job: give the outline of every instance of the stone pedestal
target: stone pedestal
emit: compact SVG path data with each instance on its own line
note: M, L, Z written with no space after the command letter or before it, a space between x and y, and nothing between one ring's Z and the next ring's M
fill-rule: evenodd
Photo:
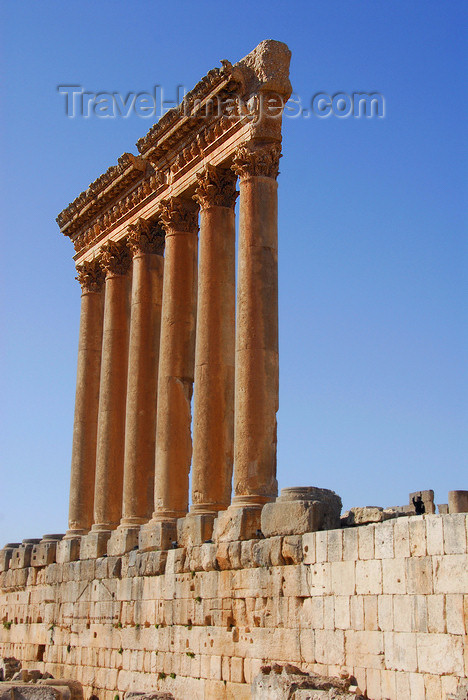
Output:
M173 548L173 544L177 542L177 523L174 519L170 521L151 522L146 526L142 526L140 530L138 544L138 549L143 552L156 550L165 551Z
M277 258L277 178L280 153L280 144L239 148L233 166L240 179L239 255L236 333L235 443L234 456L234 492L233 505L246 506L261 506L277 496L276 466L276 413L278 409L278 285Z
M7 571L10 566L10 562L12 557L13 552L20 547L20 543L7 543L0 551L0 573Z
M79 560L80 556L81 540L81 536L71 537L67 535L64 539L57 543L56 554L56 563L66 563Z
M103 323L103 293L104 273L99 261L95 260L79 266L77 279L82 287L81 309L78 356L77 379L72 452L68 537L74 537L88 532L93 522L97 432Z
M199 546L212 539L213 531L213 527L216 517L213 513L208 513L200 514L190 513L184 518L177 520L177 542L180 547L188 547Z
M453 491L448 491L448 513L468 513L468 490L457 490Z
M31 554L31 566L38 567L46 566L55 562L56 560L56 551L58 542L62 540L64 536L63 534L49 534L44 536L39 543L34 545Z
M198 209L193 201L174 199L161 204L160 219L166 231L166 239L158 391L158 408L156 436L154 511L152 520L142 530L150 529L158 522L173 521L175 527L176 519L185 515L188 509L189 472L192 451L191 434L191 402L194 373L194 364L196 309ZM160 539L156 532L156 542Z
M92 531L82 537L80 543L80 550L79 559L95 559L107 555L107 547L108 541L112 533L110 530L104 530L100 531Z
M122 512L123 475L125 428L126 390L127 384L129 293L127 272L130 264L130 257L125 242L110 242L103 248L102 263L106 271L104 321L98 422L96 467L93 532L109 532L119 525ZM90 538L89 543L102 542L105 538Z
M31 556L34 545L38 545L41 539L24 539L18 548L13 550L10 562L10 569L19 569L29 567L31 564Z
M434 490L424 490L417 492L413 492L409 494L409 503L412 511L418 514L435 514L434 494Z
M192 499L191 513L216 515L218 511L226 509L230 503L233 462L234 414L235 306L235 219L236 179L231 171L208 166L202 175L198 176L198 186L195 198L201 206L201 222L199 256L197 326L195 364L195 390L193 432Z
M107 554L110 556L120 556L138 547L140 526L129 526L120 524L117 529L112 532L107 544Z
M225 511L220 512L214 524L212 540L216 542L229 542L254 539L261 537L261 506L242 506L231 506Z

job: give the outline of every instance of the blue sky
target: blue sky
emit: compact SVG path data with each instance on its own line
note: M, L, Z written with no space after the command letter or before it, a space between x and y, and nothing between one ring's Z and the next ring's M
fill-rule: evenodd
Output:
M90 92L140 92L161 84L170 99L180 83L189 89L224 57L235 63L266 37L285 41L292 51L291 82L304 104L319 92L380 92L386 99L384 119L285 118L279 191L280 299L280 410L278 416L278 475L280 486L315 485L336 490L346 506L403 504L412 490L434 488L437 502L447 502L447 490L467 487L467 366L466 129L466 4L462 2L351 0L280 2L171 2L2 0L1 13L2 278L0 543L66 530L80 297L72 260L73 248L54 223L57 214L125 151L136 152L135 143L153 123L134 114L127 119L67 118L57 84L78 84Z

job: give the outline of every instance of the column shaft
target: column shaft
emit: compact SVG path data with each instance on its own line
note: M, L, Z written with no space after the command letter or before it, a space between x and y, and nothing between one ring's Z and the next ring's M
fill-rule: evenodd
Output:
M277 184L275 179L278 171L279 146L274 145L264 149L252 150L242 149L236 158L235 167L240 177L240 220L236 344L235 441L234 474L234 505L261 505L277 496L276 465L276 413L278 409L278 281L277 258Z
M153 509L156 415L159 351L164 260L162 256L165 238L160 230L154 231L149 223L140 220L134 226L129 238L129 243L133 251L131 312L126 415L125 448L122 525L138 525L150 519Z
M160 354L158 385L158 406L156 438L155 485L155 509L152 520L158 522L171 521L186 514L188 507L188 487L192 448L191 435L191 400L193 387L196 311L197 261L197 210L192 202L183 202L179 200L171 200L162 205L160 216L166 232L166 238Z
M130 259L124 243L109 243L103 254L103 263L106 269L104 320L98 424L94 516L95 522L92 529L98 531L114 529L119 523L122 511L123 474L128 353L128 324L129 280L127 274Z
M200 179L196 196L201 206L201 220L199 264L195 373L194 428L192 479L192 500L191 513L202 514L211 514L227 508L230 504L233 461L234 421L235 296L235 220L234 207L236 195L235 178L231 172L209 168Z
M97 428L103 325L103 289L104 275L98 262L86 263L78 268L78 279L82 286L76 393L73 438L69 510L69 529L66 537L84 534L92 527L93 519L95 471L96 461Z

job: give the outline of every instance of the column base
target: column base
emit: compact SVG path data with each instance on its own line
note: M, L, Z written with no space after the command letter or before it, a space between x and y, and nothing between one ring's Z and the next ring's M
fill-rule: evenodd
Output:
M256 539L261 535L261 516L262 506L243 506L231 505L227 510L220 513L215 521L214 525L212 538L214 542L227 542L243 540Z
M177 524L175 520L172 521L152 521L141 527L138 540L138 546L139 550L144 552L157 550L162 551L166 551L173 548L173 543L177 541Z
M210 514L206 513L201 514L191 513L185 517L177 520L177 541L180 547L187 547L198 546L212 540L213 528L214 522L217 516L215 513Z
M64 539L57 543L56 556L56 563L67 563L79 560L80 558L80 549L82 536L71 537L67 534Z
M81 538L80 555L79 559L95 559L107 555L107 544L112 532L111 530L100 530L98 531L91 531L86 535Z
M113 531L107 545L107 554L110 556L121 556L136 548L138 548L140 527L139 525L120 525L117 529Z

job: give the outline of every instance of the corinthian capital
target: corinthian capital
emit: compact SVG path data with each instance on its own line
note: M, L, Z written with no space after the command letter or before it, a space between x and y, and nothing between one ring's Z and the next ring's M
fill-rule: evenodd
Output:
M103 268L99 260L96 259L88 262L84 262L76 268L77 270L77 275L75 279L80 283L83 292L100 292L102 289L105 277Z
M205 169L201 174L197 174L198 185L193 199L199 204L202 209L211 206L220 206L234 208L236 199L239 193L236 190L236 177L230 169L218 168L208 164Z
M259 146L255 145L239 147L235 156L232 168L238 177L261 176L270 177L276 179L279 173L279 160L281 156L281 145L278 143L272 143Z
M128 247L123 239L119 241L110 241L102 247L102 255L101 257L102 263L107 275L124 275L128 270L131 262L131 258Z
M164 232L161 227L149 221L139 217L136 221L128 226L128 232L127 243L133 255L144 253L151 253L163 255L164 249Z
M160 221L166 232L166 234L170 232L175 231L194 233L198 233L198 208L195 203L190 200L181 198L173 198L161 201L158 213Z

